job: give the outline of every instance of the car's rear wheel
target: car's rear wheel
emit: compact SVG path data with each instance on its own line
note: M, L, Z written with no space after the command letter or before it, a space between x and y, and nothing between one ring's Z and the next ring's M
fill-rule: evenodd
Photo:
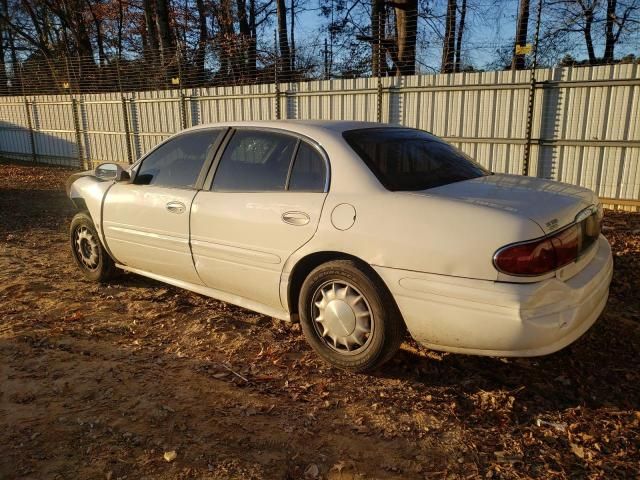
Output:
M73 257L76 263L86 278L93 281L103 282L112 278L116 275L117 271L113 260L106 251L101 243L91 217L86 212L82 212L75 215L71 222L70 231L70 243Z
M299 298L299 315L304 334L312 348L324 359L336 367L356 372L361 372L374 370L390 359L397 352L406 332L405 326L394 300L382 282L354 260L337 260L323 264L312 271L303 283Z

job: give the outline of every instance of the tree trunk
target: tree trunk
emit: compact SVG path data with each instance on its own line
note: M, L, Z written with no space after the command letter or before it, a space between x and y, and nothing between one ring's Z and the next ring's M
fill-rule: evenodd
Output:
M242 70L241 75L253 78L254 70L251 65L255 65L255 59L251 59L252 52L251 48L253 43L251 27L246 5L246 0L237 0L237 12L238 17L239 31L241 38L241 48L243 53L242 58Z
M5 26L4 21L0 21L0 94L4 94L8 93L7 76L5 60L4 41L6 27Z
M296 65L296 61L295 56L296 58L295 35L295 0L291 0L290 21L290 34L291 56L291 68L295 73Z
M446 17L446 23L442 59L442 67L441 69L442 73L451 73L454 69L455 39L457 4L456 0L448 0L448 5Z
M206 46L208 41L207 16L207 12L205 7L204 0L196 0L196 4L198 15L199 36L195 59L195 65L197 73L204 79Z
M528 28L530 5L530 0L520 0L520 4L516 34L511 68L514 70L521 70L525 68L525 54L516 54L516 49L518 45L523 46L527 44Z
M147 60L154 61L158 52L159 48L157 31L155 17L155 7L154 0L143 0L144 15L146 31L146 45L147 47L144 53Z
M170 0L156 0L156 19L161 55L164 63L168 63L170 58L175 52L174 46L175 46L173 33L171 27L169 15L170 7Z
M86 0L87 9L88 8L92 18L95 28L95 34L96 44L98 48L99 65L103 66L107 64L107 60L104 48L104 35L102 29L103 20L98 16L92 7L92 0Z
M74 38L78 55L88 64L93 64L93 48L87 23L85 17L86 10L84 3L80 0L72 2L69 6L70 10L66 12L68 19L69 26L72 30L72 34Z
M593 65L597 63L597 59L595 53L592 37L592 25L594 20L593 11L594 10L590 9L585 12L585 22L584 35L590 64Z
M614 23L616 19L616 14L617 0L607 0L607 15L605 23L605 46L603 60L606 63L612 63L614 60L614 51L616 40L614 33Z
M256 17L255 0L249 0L249 23L251 39L248 50L248 54L249 70L253 78L257 80L257 32Z
M417 29L417 0L396 0L394 4L395 8L396 24L396 67L395 71L396 75L411 75L415 74L415 60Z
M386 15L385 4L384 0L372 0L371 28L372 36L371 42L372 46L372 76L382 76L386 70L386 52L383 43L385 35Z
M288 40L287 27L287 21L285 0L277 0L278 33L279 50L283 76L285 81L290 80L291 64L291 54Z
M231 0L220 0L219 10L217 16L219 31L218 49L220 58L220 72L224 80L233 79L235 74L236 67L235 63L236 55L235 35L232 12L232 5Z
M124 10L123 7L123 0L118 0L118 13L117 36L117 41L116 45L117 53L117 58L119 62L122 58L123 36Z
M461 48L462 44L465 25L467 5L467 0L462 0L460 12L460 18L458 26L456 46L455 61L455 71L460 72L462 68L461 52Z

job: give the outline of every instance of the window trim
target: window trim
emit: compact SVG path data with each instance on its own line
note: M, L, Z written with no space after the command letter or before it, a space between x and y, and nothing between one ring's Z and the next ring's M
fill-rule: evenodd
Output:
M319 153L325 164L325 180L322 192L313 192L297 191L291 193L321 193L325 194L329 192L331 175L331 167L328 155L322 146L316 141L306 135L280 128L256 126L235 126L230 127L222 143L218 148L203 184L202 189L214 193L272 193L276 194L280 193L289 193L288 187L291 173L300 144L303 141L313 148ZM284 190L252 190L220 191L212 190L213 182L222 157L229 143L237 131L243 131L268 132L291 136L297 139L296 145L292 154Z
M184 190L191 190L195 191L202 190L209 169L229 131L229 127L206 127L190 130L184 130L173 135L158 144L146 153L128 169L131 171L138 165L135 175L132 175L129 184L141 187L153 187ZM220 132L212 146L212 151L205 159L198 175L194 186L172 186L141 184L136 184L135 181L142 165L146 159L163 146L175 140L200 132Z

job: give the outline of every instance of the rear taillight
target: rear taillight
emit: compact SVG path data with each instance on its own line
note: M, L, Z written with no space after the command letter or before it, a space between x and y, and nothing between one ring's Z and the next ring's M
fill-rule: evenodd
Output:
M536 240L516 244L502 248L494 255L494 264L498 270L509 275L522 276L536 276L546 274L564 266L574 261L578 258L580 243L580 225L573 225L551 236Z
M509 245L502 248L494 255L494 265L500 272L516 276L537 276L549 273L575 261L587 251L596 242L600 235L603 212L601 205L590 207L582 211L576 216L575 223L559 231L552 235L534 240Z

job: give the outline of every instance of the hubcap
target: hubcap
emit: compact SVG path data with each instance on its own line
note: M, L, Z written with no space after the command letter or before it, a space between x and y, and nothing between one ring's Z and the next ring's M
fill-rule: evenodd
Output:
M331 348L343 354L354 354L360 352L368 343L373 330L373 316L370 308L364 296L352 285L345 281L331 281L322 284L313 295L312 316L314 326L321 339Z
M87 269L92 270L97 269L99 262L99 250L97 240L89 229L85 226L81 226L74 231L74 248L77 257Z

